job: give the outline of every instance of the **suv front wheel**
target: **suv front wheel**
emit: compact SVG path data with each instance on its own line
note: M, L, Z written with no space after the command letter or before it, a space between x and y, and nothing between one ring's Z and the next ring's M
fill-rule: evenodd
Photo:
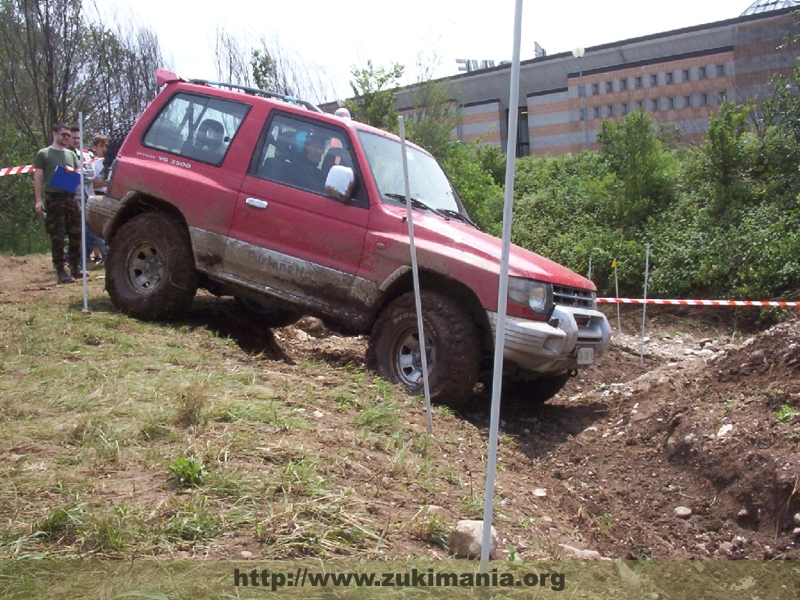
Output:
M425 334L426 356L431 397L446 403L456 404L470 398L476 382L480 364L480 347L477 330L471 319L456 302L434 292L422 291L421 296L423 327ZM423 385L420 341L417 322L415 298L413 293L407 293L395 300L386 307L374 325L367 352L367 363L384 378L393 383L402 383L412 395L423 394Z
M188 310L197 291L198 279L194 264L188 232L170 217L159 213L146 213L132 219L120 227L113 239L109 249L106 268L106 288L115 306L127 315L144 320L159 320L173 318Z

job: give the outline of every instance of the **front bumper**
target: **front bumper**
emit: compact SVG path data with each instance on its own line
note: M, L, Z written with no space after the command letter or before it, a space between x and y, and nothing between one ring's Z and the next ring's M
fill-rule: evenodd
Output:
M553 376L570 370L587 367L604 354L608 346L611 334L610 326L604 314L594 310L562 306L556 306L549 322L535 321L506 316L505 329L504 360L513 363L523 370L535 372L543 376ZM487 311L495 336L496 334L497 312Z

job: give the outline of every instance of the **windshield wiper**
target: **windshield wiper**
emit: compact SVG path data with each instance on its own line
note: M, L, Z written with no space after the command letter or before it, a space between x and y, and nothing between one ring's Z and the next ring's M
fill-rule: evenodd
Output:
M473 226L478 228L477 224L473 221L472 221L470 217L460 212L449 209L439 209L443 212L451 216L456 219Z
M415 198L411 198L411 205L417 208L430 211L440 216L446 220L450 220L450 211L444 209L440 209L432 207L420 200ZM385 193L384 195L390 198L398 200L404 203L406 202L406 197L404 194L392 193Z

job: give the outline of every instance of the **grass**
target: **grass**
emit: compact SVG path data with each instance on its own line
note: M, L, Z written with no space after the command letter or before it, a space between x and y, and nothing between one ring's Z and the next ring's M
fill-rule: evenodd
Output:
M796 418L800 412L796 409L788 404L784 404L774 413L775 417L778 421L782 423L786 423L790 422Z
M82 288L51 285L46 256L17 283L0 288L0 457L0 556L170 556L179 548L193 556L248 538L271 557L354 555L378 557L386 546L387 519L375 516L373 507L415 494L422 498L448 490L457 507L464 494L463 469L439 458L454 435L429 436L420 399L407 397L400 389L354 365L341 368L303 358L292 364L240 348L241 334L206 316L172 323L143 323L115 312L99 280L89 281L89 312L82 312ZM445 522L431 521L424 537L434 543L444 532ZM446 407L435 407L435 418L459 422ZM402 514L389 510L390 520L403 521ZM365 495L352 491L364 487L375 491Z

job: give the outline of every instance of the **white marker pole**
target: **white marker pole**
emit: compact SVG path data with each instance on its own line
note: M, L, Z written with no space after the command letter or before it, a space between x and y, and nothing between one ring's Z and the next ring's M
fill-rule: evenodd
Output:
M646 253L646 268L644 286L644 298L645 302L643 306L642 331L642 338L640 360L640 366L643 366L644 344L645 332L647 291L649 272L650 245L648 242Z
M88 313L88 286L87 267L86 244L85 196L84 179L84 163L83 130L83 115L81 111L79 114L79 129L80 139L78 151L79 153L80 175L80 193L81 215L81 257L83 281L83 308L82 312Z
M415 295L418 328L421 358L423 386L426 406L428 425L428 432L432 434L432 412L428 376L426 349L422 315L418 268L415 244L412 211L407 159L405 131L403 116L398 118L401 142L402 158L406 203L413 280Z
M514 44L510 80L508 139L506 153L507 161L505 179L502 249L498 295L498 309L495 344L489 444L481 553L481 571L487 573L490 553L499 423L506 313L511 230L513 207L514 177L517 135L519 92L521 23L522 0L516 0L514 27Z

